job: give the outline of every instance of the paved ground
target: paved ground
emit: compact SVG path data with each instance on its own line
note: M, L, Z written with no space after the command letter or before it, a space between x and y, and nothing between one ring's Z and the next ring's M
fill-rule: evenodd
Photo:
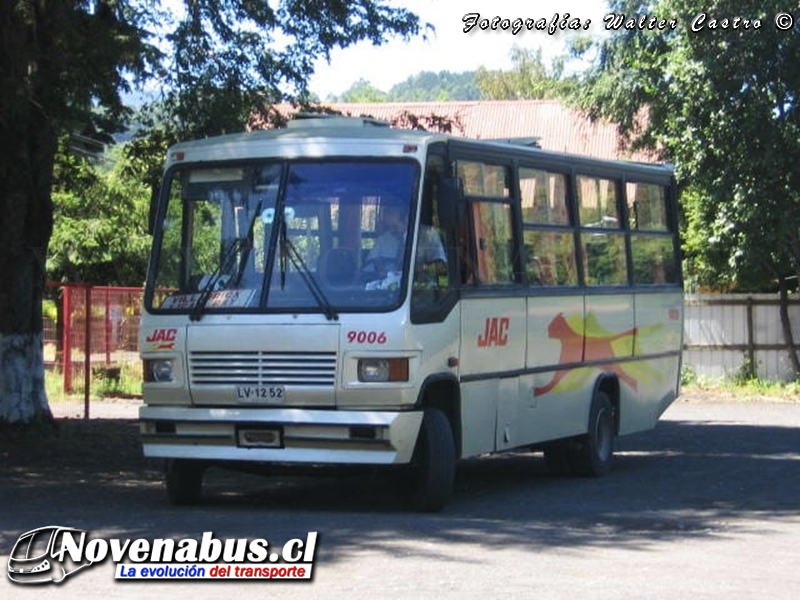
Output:
M138 583L113 581L113 563L94 565L58 585L15 587L2 575L0 597L56 598L167 597L191 600L256 593L274 598L534 598L798 598L800 589L800 403L733 403L689 396L671 407L655 431L621 439L614 473L600 481L547 476L539 456L513 454L469 461L460 466L456 499L439 515L406 513L385 478L261 478L219 473L210 477L207 503L197 508L178 509L167 506L157 466L140 458L134 422L121 420L64 425L60 439L19 452L20 445L0 447L0 508L0 569L21 532L55 523L88 529L92 536L153 539L167 537L199 539L205 530L220 538L266 538L273 546L318 530L317 561L313 583Z

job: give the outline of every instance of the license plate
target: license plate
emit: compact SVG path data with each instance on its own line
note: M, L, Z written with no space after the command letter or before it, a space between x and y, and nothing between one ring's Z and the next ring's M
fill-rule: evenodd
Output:
M281 385L253 385L249 386L237 386L236 391L236 400L243 403L283 403L286 398L286 393L285 386Z

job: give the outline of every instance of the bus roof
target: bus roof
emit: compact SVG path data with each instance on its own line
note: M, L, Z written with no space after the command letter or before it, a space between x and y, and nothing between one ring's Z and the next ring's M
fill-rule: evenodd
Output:
M447 136L437 133L391 128L386 123L364 118L330 117L324 115L319 118L305 118L291 121L286 128L237 133L178 143L170 148L167 157L167 166L179 162L198 162L277 157L327 156L332 154L353 155L364 155L371 148L385 147L378 155L402 155L404 145L423 146L437 139L446 140ZM406 155L411 151L406 147Z
M336 115L299 114L284 128L237 133L178 143L170 148L167 157L167 166L180 162L210 162L268 157L318 157L336 155L353 155L400 156L416 153L419 148L435 142L448 142L469 153L500 157L512 155L518 159L530 158L555 163L568 163L582 169L609 168L658 175L672 175L671 165L602 159L543 150L531 142L538 138L487 140L473 140L436 132L392 128L388 122L365 117L344 117Z

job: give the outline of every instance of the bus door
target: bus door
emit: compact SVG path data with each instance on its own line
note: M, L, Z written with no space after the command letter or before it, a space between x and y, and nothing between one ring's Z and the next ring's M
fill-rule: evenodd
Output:
M467 243L460 253L462 261L461 355L463 454L467 456L514 445L516 439L509 428L500 425L499 415L517 402L519 374L524 365L526 341L525 299L515 279L512 211L509 202L474 200L469 203L470 222L462 233L462 241Z
M523 250L523 264L527 285L527 351L525 359L526 374L520 380L519 402L506 418L510 426L517 428L526 443L534 443L573 435L586 429L579 405L585 404L578 393L585 387L586 370L581 368L584 358L584 291L579 286L579 272L575 239L574 216L568 203L569 173L562 169L549 169L532 163L519 168L519 177Z

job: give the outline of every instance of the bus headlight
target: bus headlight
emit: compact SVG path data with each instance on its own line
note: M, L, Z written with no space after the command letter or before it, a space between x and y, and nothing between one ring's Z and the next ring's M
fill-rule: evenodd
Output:
M148 382L167 383L175 381L172 359L148 359L144 360L143 370L145 381Z
M357 369L359 381L370 383L404 381L408 381L409 377L409 363L408 358L363 358L358 360L358 365Z

